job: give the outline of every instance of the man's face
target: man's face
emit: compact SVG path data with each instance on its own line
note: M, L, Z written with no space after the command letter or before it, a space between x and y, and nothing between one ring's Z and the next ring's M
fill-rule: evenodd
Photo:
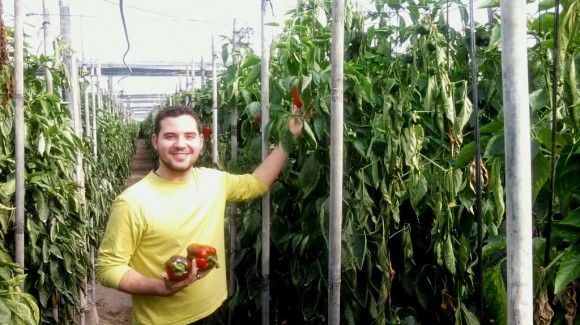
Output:
M154 147L158 152L160 160L160 168L169 173L176 174L188 172L197 160L203 147L203 137L194 118L188 115L184 115L177 117L170 117L166 118L161 121L159 135L153 135L152 139L152 143Z

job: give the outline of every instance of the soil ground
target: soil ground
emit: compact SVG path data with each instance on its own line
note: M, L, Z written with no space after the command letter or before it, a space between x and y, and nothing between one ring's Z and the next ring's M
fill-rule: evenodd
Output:
M99 325L127 325L131 324L131 316L132 308L130 295L117 290L104 287L97 283L95 289L95 303L99 321ZM151 159L147 151L146 144L146 140L138 138L135 153L132 160L130 176L127 181L127 186L130 186L142 178L154 168L154 164Z

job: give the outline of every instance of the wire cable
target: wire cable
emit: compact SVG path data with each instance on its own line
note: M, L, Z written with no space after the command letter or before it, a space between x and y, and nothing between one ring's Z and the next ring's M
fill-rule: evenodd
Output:
M470 48L472 83L472 97L474 128L475 141L476 191L476 205L475 216L477 223L477 265L476 280L477 286L476 290L477 294L477 299L476 304L478 317L481 321L483 314L483 255L482 251L483 243L482 206L481 161L481 156L479 122L478 95L477 68L476 48L475 43L474 0L469 0L470 31Z
M555 182L555 156L557 119L557 88L558 80L559 58L559 17L560 13L559 9L561 1L557 0L555 2L554 27L553 63L552 80L552 125L550 160L550 186L548 196L548 216L544 235L546 239L546 243L544 261L544 266L548 265L550 261L551 231L551 227L553 215L553 205Z
M128 34L127 27L124 14L124 1L120 0L119 4L121 17L125 36L127 44L127 48L123 56L123 62L125 65L129 70L130 74L132 74L132 70L130 66L126 63L126 57L128 53L130 50L130 42Z

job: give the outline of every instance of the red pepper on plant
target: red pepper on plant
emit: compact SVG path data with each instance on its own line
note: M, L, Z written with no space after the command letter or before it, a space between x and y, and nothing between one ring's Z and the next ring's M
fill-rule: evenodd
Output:
M204 138L208 139L210 138L212 134L212 130L210 126L209 125L205 125L203 128L203 134Z
M165 266L166 272L170 280L176 281L180 281L186 279L191 274L192 270L192 264L190 259L184 257L179 255L173 255L170 259L166 261Z
M292 87L292 94L294 105L298 107L299 108L301 108L303 104L300 98L300 95L297 88L295 84Z
M187 250L189 259L195 258L198 270L203 271L208 270L214 267L217 268L220 266L217 259L217 253L215 248L211 246L194 243L188 246Z

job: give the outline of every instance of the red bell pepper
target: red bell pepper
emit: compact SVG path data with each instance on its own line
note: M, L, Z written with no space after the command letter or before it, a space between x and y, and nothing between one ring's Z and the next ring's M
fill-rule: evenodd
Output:
M185 279L191 274L192 270L191 260L179 255L173 255L170 259L166 261L165 266L166 272L170 280L176 281L180 281Z
M204 271L213 268L213 267L218 268L220 266L217 259L217 253L215 248L211 246L194 243L188 246L187 251L189 259L195 259L198 270Z
M203 128L203 135L205 139L209 139L210 138L212 134L212 130L210 126L209 125L205 125Z

